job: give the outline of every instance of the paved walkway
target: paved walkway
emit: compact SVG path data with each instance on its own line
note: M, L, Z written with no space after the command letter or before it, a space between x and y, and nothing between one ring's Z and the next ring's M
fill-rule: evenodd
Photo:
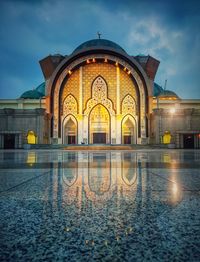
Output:
M143 149L134 151L81 151L77 152L64 150L0 150L0 223L1 227L0 250L1 261L126 261L199 261L200 253L200 150L147 150Z

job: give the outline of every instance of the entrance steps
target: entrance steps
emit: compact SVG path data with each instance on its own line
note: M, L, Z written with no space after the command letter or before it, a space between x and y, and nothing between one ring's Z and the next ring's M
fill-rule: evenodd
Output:
M99 151L100 150L133 150L133 146L131 145L109 145L101 144L103 145L98 144L94 144L92 145L69 145L64 148L64 149L69 150L80 150L78 151L84 150L88 151L89 150Z

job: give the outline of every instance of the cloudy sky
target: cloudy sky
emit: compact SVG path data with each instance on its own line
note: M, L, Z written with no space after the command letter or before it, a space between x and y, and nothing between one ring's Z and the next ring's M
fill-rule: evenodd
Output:
M59 53L65 55L69 54L81 43L91 39L97 38L97 31L102 32L102 38L108 39L117 43L121 46L131 55L144 54L148 54L161 61L155 81L162 86L167 78L167 89L174 90L181 98L200 98L200 0L137 0L70 0L0 0L0 98L18 98L24 91L32 89L44 81L43 77L38 61L50 54Z

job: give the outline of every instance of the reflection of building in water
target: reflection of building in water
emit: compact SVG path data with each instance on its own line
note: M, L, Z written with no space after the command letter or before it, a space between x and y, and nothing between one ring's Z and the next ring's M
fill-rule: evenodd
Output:
M123 199L123 198L127 201L134 202L138 197L147 204L150 201L160 201L164 203L173 204L181 199L180 190L176 181L171 181L163 180L162 176L148 171L148 159L146 153L136 154L138 153L108 152L87 152L71 153L67 154L63 154L62 162L60 162L57 169L58 173L54 173L58 179L58 188L57 192L62 203L69 205L75 204L80 209L89 202L95 205L100 206L104 205L114 198Z
M110 153L112 152L104 153L79 153L78 155L75 153L71 153L69 157L71 159L66 165L66 162L62 162L59 171L62 175L63 185L62 192L63 190L63 201L69 204L74 203L80 203L85 198L97 204L105 204L108 200L112 198L115 193L125 196L132 195L132 197L135 197L137 183L138 166L136 165L132 167L131 163L137 162L136 155L130 155L127 160L127 156L120 153Z

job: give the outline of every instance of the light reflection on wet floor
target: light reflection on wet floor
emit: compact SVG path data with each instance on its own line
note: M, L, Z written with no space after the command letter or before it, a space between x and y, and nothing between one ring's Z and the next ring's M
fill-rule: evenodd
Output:
M52 260L83 261L88 260L113 261L153 260L168 261L176 259L183 261L198 261L200 257L199 247L200 243L200 151L183 151L185 150L118 152L90 152L44 151L0 151L0 221L2 229L1 246L1 256L4 261Z

